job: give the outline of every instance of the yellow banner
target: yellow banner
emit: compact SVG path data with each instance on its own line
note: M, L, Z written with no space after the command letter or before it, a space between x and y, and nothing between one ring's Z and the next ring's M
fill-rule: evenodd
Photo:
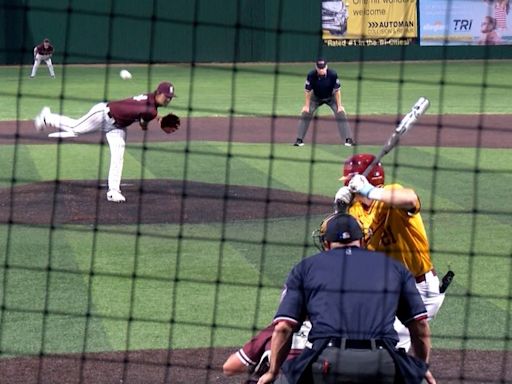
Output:
M344 0L328 1L322 0L322 27L324 40L341 39L408 39L417 37L417 0Z

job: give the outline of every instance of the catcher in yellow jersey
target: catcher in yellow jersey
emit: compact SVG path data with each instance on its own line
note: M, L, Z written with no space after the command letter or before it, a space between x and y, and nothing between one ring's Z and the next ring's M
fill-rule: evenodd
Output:
M435 317L445 298L444 293L440 293L440 282L431 260L428 240L420 212L421 204L415 191L397 184L384 185L384 170L380 162L373 167L367 177L361 175L376 157L370 154L356 154L345 161L343 169L343 176L344 186L339 189L335 198L336 204L342 203L348 207L348 213L358 220L363 230L364 236L364 244L369 250L380 251L403 263L410 272L415 276L417 288L421 295L428 312L429 320ZM400 337L396 348L410 349L410 337L407 328L396 319L394 327ZM324 222L328 222L329 216Z

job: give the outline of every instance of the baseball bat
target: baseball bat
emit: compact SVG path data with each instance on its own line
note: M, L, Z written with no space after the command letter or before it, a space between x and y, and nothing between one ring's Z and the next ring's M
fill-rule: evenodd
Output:
M373 161L372 161L362 174L367 177L372 169L381 159L398 145L401 136L402 136L410 130L417 121L420 116L424 114L431 104L428 99L424 97L420 97L409 112L404 116L389 138ZM336 202L336 212L346 212L347 206L341 202Z
M396 147L399 142L401 136L402 136L410 130L417 121L420 116L423 115L430 105L429 100L424 97L420 97L414 105L409 113L404 116L388 140L384 145L379 153L362 174L367 177L373 167L387 154Z

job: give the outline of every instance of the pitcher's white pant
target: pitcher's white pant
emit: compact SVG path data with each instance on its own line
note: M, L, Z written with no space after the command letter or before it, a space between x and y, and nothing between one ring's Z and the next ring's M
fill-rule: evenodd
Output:
M117 128L106 132L106 137L109 144L111 156L110 166L109 170L108 181L109 190L116 190L120 192L120 186L123 166L126 138L126 129L121 129Z
M428 272L425 276L425 281L415 284L422 298L428 314L428 320L430 321L435 318L445 298L445 294L439 292L440 282L438 276L434 276L432 272ZM396 347L399 348L405 348L407 352L411 346L411 342L409 330L395 317L394 328L397 333L398 333L399 341Z
M34 62L30 76L33 77L36 75L37 71L38 68L41 63L41 61L44 61L47 65L51 76L54 77L55 75L53 66L50 55L44 55L36 54L35 59L34 57Z
M116 121L108 116L109 109L106 103L98 103L92 107L88 113L78 119L73 119L69 117L52 113L45 115L46 124L61 130L74 133L78 135L101 130L105 133L107 141L109 145L111 157L108 180L108 185L109 189L120 191L120 186L123 166L126 141L126 128L118 128L114 125Z

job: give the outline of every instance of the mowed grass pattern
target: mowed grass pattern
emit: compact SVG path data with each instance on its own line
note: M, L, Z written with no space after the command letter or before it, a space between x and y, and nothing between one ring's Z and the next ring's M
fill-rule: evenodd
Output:
M0 299L0 348L2 356L47 353L241 345L255 330L270 322L279 300L280 289L292 264L315 252L310 235L320 222L321 216L192 225L59 226L55 228L20 225L0 225ZM437 319L433 323L435 348L503 348L511 330L511 205L507 190L512 180L510 151L499 149L401 147L384 161L388 179L416 189L422 198L423 216L431 242L435 264L441 274L451 267L457 275ZM155 66L150 73L146 67L133 67L134 82L120 81L117 68L73 67L66 69L66 81L45 79L43 70L31 84L22 79L20 104L16 104L17 68L1 68L0 75L7 85L0 95L2 105L19 105L20 109L1 108L0 119L29 119L45 104L76 117L85 112L92 104L103 99L130 96L167 77L175 82L180 97L173 102L179 115L201 116L235 114L243 115L296 114L302 104L302 85L308 65L241 65L235 77L229 66ZM279 189L332 197L339 186L338 178L342 161L352 150L334 145L320 145L297 152L291 145L173 141L162 143L128 143L123 174L124 179L153 178L175 179ZM469 62L464 75L441 63L341 63L345 105L352 114L405 113L420 93L433 101L429 113L508 113L504 84L510 80L504 62ZM0 152L0 182L2 188L58 179L106 179L109 158L108 147L97 145L33 145L3 146ZM379 147L363 146L357 150L376 153ZM48 96L34 84L48 86ZM406 81L401 88L397 82L401 75ZM276 83L276 68L282 70ZM443 78L447 86L438 86ZM472 94L461 100L461 94Z

